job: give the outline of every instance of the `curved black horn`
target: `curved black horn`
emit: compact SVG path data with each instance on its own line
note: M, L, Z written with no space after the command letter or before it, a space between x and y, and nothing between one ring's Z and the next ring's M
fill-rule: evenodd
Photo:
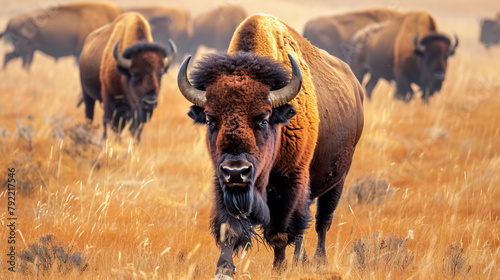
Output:
M414 44L415 50L419 51L420 52L424 52L425 50L425 46L424 46L420 43L418 37L419 39L419 33L417 32L414 37Z
M168 41L170 46L170 50L167 56L164 60L164 69L167 69L171 63L172 63L175 58L177 51L177 49L175 44L170 38Z
M132 63L130 59L127 59L122 56L118 53L118 49L119 41L118 39L114 46L113 51L113 55L119 66L124 68L129 69Z
M457 35L458 34L454 34L455 43L454 43L453 47L450 47L450 52L452 55L455 51L455 50L459 43L459 39Z
M292 77L290 82L284 87L278 90L271 91L269 97L269 101L271 102L272 108L275 108L287 104L297 96L301 88L302 80L302 76L300 68L296 62L290 54L287 54L292 66Z
M206 92L201 90L196 89L193 85L189 82L187 72L188 65L191 58L191 56L188 56L181 66L178 75L177 80L178 86L181 92L185 98L196 106L204 108L206 104Z

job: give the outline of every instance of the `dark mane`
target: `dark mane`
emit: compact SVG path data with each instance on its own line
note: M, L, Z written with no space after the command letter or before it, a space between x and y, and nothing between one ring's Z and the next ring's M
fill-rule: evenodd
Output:
M161 53L165 58L167 55L167 50L161 45L156 43L146 42L139 42L137 43L132 45L127 48L122 54L124 58L130 58L134 53L146 51L151 51Z
M234 54L211 54L207 55L199 62L190 76L193 86L201 90L205 90L211 84L216 82L221 75L245 75L257 81L270 86L272 90L281 88L289 82L291 75L289 70L281 63L269 57L261 56L255 54L251 52L246 52L240 51Z
M439 33L434 33L434 32L428 34L421 39L421 44L425 45L426 44L432 41L437 40L445 41L446 43L451 44L451 41L449 37L443 34Z

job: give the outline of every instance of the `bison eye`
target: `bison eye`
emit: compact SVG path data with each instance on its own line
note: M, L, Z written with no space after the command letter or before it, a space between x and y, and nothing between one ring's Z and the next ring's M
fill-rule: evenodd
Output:
M215 128L216 124L216 122L215 118L208 116L206 116L206 125L211 129Z

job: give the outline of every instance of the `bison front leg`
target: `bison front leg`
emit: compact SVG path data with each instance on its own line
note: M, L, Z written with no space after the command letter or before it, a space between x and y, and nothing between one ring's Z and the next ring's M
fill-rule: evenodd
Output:
M239 248L244 241L242 240L243 234L242 229L237 220L231 217L227 216L226 221L221 223L221 219L218 215L212 220L213 230L218 244L221 249L219 258L217 262L216 276L215 279L233 279L233 277L236 272L236 268L233 261L233 253L235 249Z
M305 264L309 261L308 260L307 254L304 247L303 238L303 236L301 235L296 239L295 244L294 252L293 257L293 266L296 266L300 264Z
M107 96L104 92L103 97L103 107L104 111L103 118L103 131L104 129L103 135L103 139L106 139L107 137L107 127L109 123L111 120L113 112L112 103L112 101L110 97L107 97Z
M83 101L85 105L85 116L87 120L87 121L90 125L93 121L95 105L95 99L91 98L84 90L83 95Z
M412 88L411 87L411 83L405 78L400 78L396 80L396 89L395 98L401 100L405 102L410 102L413 97L414 93Z
M310 219L310 215L307 201L308 195L308 188L307 183L303 184L295 184L283 182L277 190L268 189L268 204L270 211L270 223L264 232L265 237L274 250L274 255L273 268L277 273L286 270L287 266L285 255L287 245L294 243L299 240L306 228ZM301 182L299 180L294 182Z
M21 56L15 51L14 51L6 54L5 55L4 60L3 69L5 69L7 64L11 61L10 60L14 59Z
M33 50L24 54L22 58L23 62L23 68L25 68L25 70L29 70L32 63L34 54L34 50Z
M236 273L236 269L234 265L232 256L233 252L234 249L232 245L227 244L223 244L221 247L221 251L217 264L216 276L215 279L233 279L234 274Z

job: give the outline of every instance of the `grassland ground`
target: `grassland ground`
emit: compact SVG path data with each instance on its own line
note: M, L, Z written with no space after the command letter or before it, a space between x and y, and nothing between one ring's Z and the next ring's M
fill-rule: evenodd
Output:
M159 104L150 123L145 125L140 144L136 144L126 131L102 142L101 107L96 108L97 115L91 128L85 125L83 107L75 108L81 91L77 66L71 58L57 61L37 53L30 72L22 70L19 60L0 72L0 244L0 279L31 279L34 275L52 279L136 278L159 279L207 279L213 277L218 251L209 230L213 173L205 145L205 127L194 125L186 114L190 105L178 91L175 80L178 66L174 66L163 78ZM235 258L239 279L458 279L500 279L500 142L500 110L500 47L485 50L478 42L478 27L466 9L459 7L450 11L435 10L442 29L456 31L462 40L455 56L451 57L443 89L426 105L417 97L408 104L393 99L393 85L382 82L375 88L372 102L365 101L365 127L356 151L343 195L327 238L328 266L320 271L308 266L289 268L282 276L271 273L272 251L261 242ZM7 168L15 168L17 228L16 237L17 268L26 272L13 275L8 270L7 188L2 184L8 177ZM279 12L272 1L263 11L287 18L299 15L298 4L292 4L289 11ZM305 236L305 249L311 256L316 246L316 235L312 226ZM290 23L300 30L304 17ZM29 10L37 5L33 0L23 8ZM463 22L452 15L467 15ZM0 45L0 55L10 48ZM292 250L288 250L287 258L290 264ZM303 10L317 13L317 7ZM2 22L6 22L8 15L2 13ZM258 8L248 6L252 13Z

